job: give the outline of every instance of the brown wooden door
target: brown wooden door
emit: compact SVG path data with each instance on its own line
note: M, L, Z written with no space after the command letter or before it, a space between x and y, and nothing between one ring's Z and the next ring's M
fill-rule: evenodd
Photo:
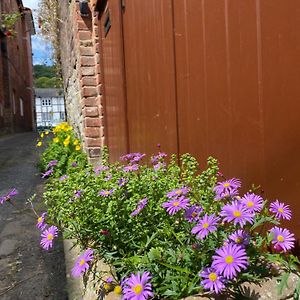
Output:
M150 154L157 151L157 143L161 144L163 150L172 153L177 153L178 149L177 142L177 118L176 89L173 38L172 0L149 0L145 1L137 0L126 0L123 12L124 50L126 77L126 88L128 121L129 143L130 151L140 151Z
M99 23L101 40L102 64L102 74L104 98L104 115L107 144L109 148L111 159L116 160L122 155L128 151L127 134L126 100L124 87L125 83L124 72L123 41L122 34L121 11L121 2L118 0L109 0L104 4L103 4Z

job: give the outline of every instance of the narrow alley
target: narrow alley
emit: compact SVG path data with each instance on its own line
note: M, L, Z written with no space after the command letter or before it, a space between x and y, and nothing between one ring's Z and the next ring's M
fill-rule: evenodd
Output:
M12 188L16 188L19 193L13 198L12 203L17 207L13 207L10 203L4 202L0 207L0 300L38 300L45 299L62 300L67 299L65 267L64 260L63 244L61 239L57 239L54 248L48 251L43 250L40 245L40 232L35 226L37 219L26 200L34 194L37 194L35 206L38 213L43 212L43 208L40 202L43 186L43 179L41 179L37 168L38 158L38 152L36 148L36 133L23 133L0 137L0 195L8 193Z

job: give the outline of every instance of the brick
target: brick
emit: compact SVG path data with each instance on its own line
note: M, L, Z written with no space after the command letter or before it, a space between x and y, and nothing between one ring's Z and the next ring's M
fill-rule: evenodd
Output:
M98 157L101 156L101 148L99 147L95 148L89 148L88 150L88 154L90 158Z
M84 133L86 137L92 137L94 138L101 137L103 129L101 131L101 128L97 127L88 127L84 129Z
M84 126L87 127L99 127L103 125L102 123L102 119L98 118L85 118L84 122Z
M91 25L92 27L92 22L89 20L82 21L84 20L78 20L77 23L78 29L84 31L90 31Z
M82 94L84 97L88 97L97 96L98 94L98 90L100 90L96 87L83 87L82 90Z
M90 47L80 46L80 54L83 56L93 56L95 54L95 50L92 48L94 47Z
M101 141L102 143L102 139L100 138L92 138L86 137L85 140L86 143L85 143L87 147L100 147L102 146Z
M99 111L97 107L85 107L83 110L83 116L86 117L95 117L99 116Z
M80 62L82 66L94 66L95 64L95 57L91 56L81 56L80 58Z
M85 76L83 77L82 78L80 82L82 87L83 86L97 86L98 84L98 78L95 76Z
M84 106L89 107L97 107L100 103L99 104L99 99L96 97L87 97L89 98L85 98L82 100L82 104L83 108Z
M86 31L80 30L78 33L79 39L82 41L90 40L92 36L91 32L90 31Z
M93 67L81 67L81 74L84 76L91 76L95 75L95 68Z
M86 47L92 47L93 45L93 41L91 40L80 40L80 45Z

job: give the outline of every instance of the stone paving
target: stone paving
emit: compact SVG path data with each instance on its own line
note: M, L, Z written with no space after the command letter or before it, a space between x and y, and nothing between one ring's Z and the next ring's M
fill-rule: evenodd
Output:
M63 300L67 299L66 283L63 244L61 239L56 240L54 248L48 252L43 250L39 245L40 239L40 232L35 226L36 222L36 218L26 201L29 197L35 193L37 194L37 202L36 209L40 214L43 210L42 204L39 203L41 194L43 190L43 182L36 167L38 160L38 154L35 146L37 137L35 133L23 133L0 137L0 196L15 188L19 191L18 195L14 197L15 208L7 202L0 206L0 300L40 300L44 299Z

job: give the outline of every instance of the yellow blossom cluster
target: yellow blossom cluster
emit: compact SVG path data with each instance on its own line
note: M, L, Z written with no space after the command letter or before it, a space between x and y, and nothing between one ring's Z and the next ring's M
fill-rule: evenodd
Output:
M54 137L53 137L52 141L57 144L61 142L64 146L65 147L70 147L70 145L73 145L75 150L78 151L81 149L80 143L78 139L74 139L74 134L73 136L72 131L73 127L69 125L65 122L63 122L53 128ZM37 143L36 147L41 147L43 143L42 144L42 139L47 135L49 134L49 131L48 131L40 133L40 138L41 138Z

